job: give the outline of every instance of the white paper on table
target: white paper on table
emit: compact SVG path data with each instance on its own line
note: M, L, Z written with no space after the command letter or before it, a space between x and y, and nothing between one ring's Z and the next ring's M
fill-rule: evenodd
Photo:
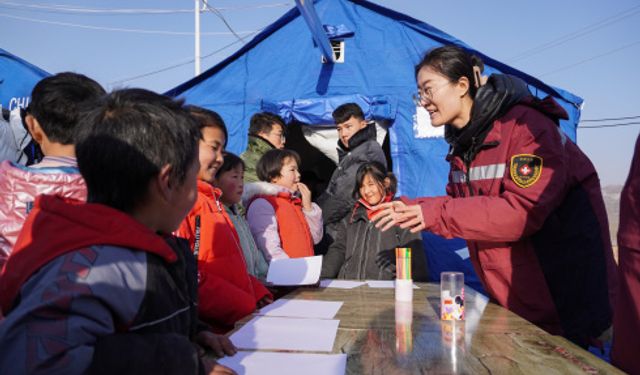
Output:
M366 280L366 282L370 288L395 288L395 280ZM419 289L418 285L413 284L413 289Z
M276 259L271 260L269 267L266 281L274 285L280 285L284 286L293 285L312 285L318 282L320 275L323 256L317 256L298 258Z
M315 351L323 351L330 352L333 347L340 320L287 318L260 316L256 316L229 337L233 344L240 349Z
M280 299L260 309L257 313L259 315L269 316L290 317L306 318L329 319L333 319L344 302L338 301L327 301L305 300Z
M352 289L363 285L367 283L362 281L344 280L324 279L320 281L320 287L325 288L351 289Z
M240 375L262 374L297 375L304 373L306 375L345 375L347 358L346 354L318 354L296 353L263 352L255 351L251 352L243 351L239 351L232 357L225 357L218 360L219 363L232 369Z

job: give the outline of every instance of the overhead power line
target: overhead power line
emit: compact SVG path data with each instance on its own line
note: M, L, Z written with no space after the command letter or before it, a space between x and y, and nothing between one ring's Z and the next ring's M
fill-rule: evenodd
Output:
M584 126L579 126L578 129L588 129L605 128L618 127L622 127L634 125L640 125L640 121L638 122L617 123L613 124L594 125Z
M89 25L45 20L11 15L4 13L0 13L0 17L3 17L32 22L62 26L81 28L95 30L122 32L147 34L170 35L193 36L195 32L184 32L176 31L156 30L138 29L122 28L108 27ZM233 32L202 32L201 35L211 35L222 36L233 35L238 37L238 34L251 34L256 31L241 31L237 32Z
M66 5L28 4L23 4L10 1L4 1L0 0L0 6L5 7L9 7L13 9L53 13L81 14L104 15L140 15L144 14L153 15L171 14L192 13L194 9L163 9L141 8L91 8ZM263 4L228 7L217 7L217 11L228 11L247 10L284 7L291 6L291 3L282 2L284 3Z
M594 32L603 28L609 26L639 13L640 13L640 5L638 5L594 23L550 41L524 51L510 59L511 63L523 60L549 49L553 48Z
M219 18L220 18L230 32L238 39L244 43L245 42L243 38L237 34L218 9L209 5L207 0L202 0L202 1L204 5L208 10L212 12Z
M640 44L640 40L635 42L634 42L615 49L613 49L604 53L593 56L588 58L566 66L559 68L558 69L541 74L538 76L545 76L557 73L574 67L594 60L603 57L607 56L620 51Z
M579 121L581 122L597 122L612 121L616 121L634 119L639 119L640 117L640 116L629 116L627 117L610 118L594 119L587 119Z
M108 83L111 86L119 85L128 82L154 75L186 65L193 63L196 60L192 58L192 59L187 60L145 73L130 77L118 80ZM236 44L241 42L241 40L236 40L208 54L201 57L203 59L210 57L225 50L226 49ZM246 36L250 36L257 33L262 30L258 30Z

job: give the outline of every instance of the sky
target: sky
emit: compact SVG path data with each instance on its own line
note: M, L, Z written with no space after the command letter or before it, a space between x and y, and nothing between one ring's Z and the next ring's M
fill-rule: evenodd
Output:
M571 92L585 99L577 143L595 164L603 185L622 185L626 180L636 138L640 130L640 6L639 0L577 0L555 1L549 0L527 1L500 0L490 1L372 0L377 4L411 16L439 28L485 54L538 78L549 84ZM123 87L141 87L163 93L194 76L194 0L142 0L134 1L112 0L0 0L0 47L50 72L75 71L94 78L108 89ZM209 7L217 9L222 18L210 9L201 14L201 30L202 70L206 70L236 51L258 31L273 22L295 5L288 0L208 0ZM636 124L592 129L587 126L631 123ZM621 119L594 122L600 119Z

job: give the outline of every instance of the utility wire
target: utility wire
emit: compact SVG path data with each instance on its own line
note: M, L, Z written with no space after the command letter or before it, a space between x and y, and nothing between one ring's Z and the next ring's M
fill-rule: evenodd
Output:
M592 24L586 26L573 32L569 33L545 43L524 51L510 59L511 63L523 60L540 53L548 49L561 45L570 41L589 34L623 20L640 12L640 5L638 5Z
M127 15L136 15L149 14L153 15L162 14L170 14L193 13L193 9L161 9L139 8L91 8L62 5L28 4L22 4L10 1L4 1L0 0L0 6L20 9L30 11L36 11L54 13L74 13L98 15L108 15L112 14ZM270 4L250 5L230 7L218 7L217 10L222 11L253 10L257 9L274 8L291 6L291 3L274 3Z
M640 122L628 122L626 123L619 123L611 124L599 125L579 126L578 129L589 129L604 128L617 127L621 127L635 125L640 125Z
M193 58L188 60L149 72L127 78L122 79L118 80L108 83L112 87L116 85L146 77L157 74L180 67L192 63L196 60ZM210 57L242 41L236 40L208 54L201 57L201 59L205 59ZM262 30L258 30L246 36L250 36L257 33Z
M558 69L541 74L538 76L545 76L557 73L574 67L591 61L599 58L607 56L620 51L634 46L640 44L640 40L635 42L634 42L615 49L609 51L601 54L596 55L569 65L559 68Z
M163 30L157 30L135 29L123 28L105 27L72 23L45 20L11 15L4 13L0 13L0 17L3 17L32 22L62 26L82 28L86 29L134 33L168 35L194 36L194 32L167 31ZM202 32L201 35L215 35L220 36L233 35L238 37L238 33L234 32ZM240 31L241 34L251 34L256 31Z
M203 3L206 8L213 13L219 18L220 18L225 25L232 34L238 39L244 43L245 43L244 39L240 36L237 34L218 9L209 5L207 0L202 0Z
M632 119L636 119L640 118L640 116L629 116L627 117L610 118L594 119L589 119L579 121L581 122L597 122L612 121L627 120Z

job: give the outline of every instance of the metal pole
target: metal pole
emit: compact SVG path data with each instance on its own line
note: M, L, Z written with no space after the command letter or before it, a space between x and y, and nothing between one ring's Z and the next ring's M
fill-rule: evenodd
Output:
M194 77L200 74L201 67L200 66L201 55L200 48L200 0L195 0L195 72Z

